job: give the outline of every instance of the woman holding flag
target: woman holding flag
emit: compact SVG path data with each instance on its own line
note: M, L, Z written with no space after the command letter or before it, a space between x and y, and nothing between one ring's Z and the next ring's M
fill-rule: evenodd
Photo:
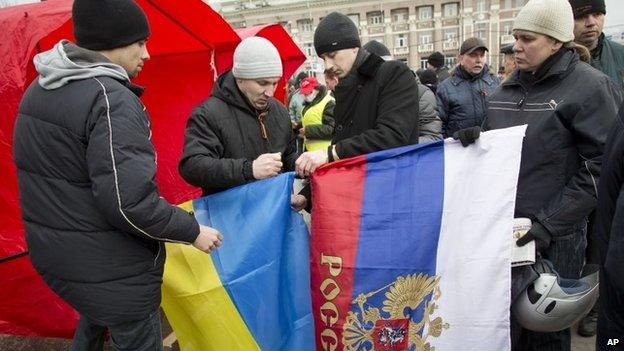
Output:
M571 8L567 0L530 0L519 13L514 22L513 33L516 40L513 48L517 68L490 98L487 119L484 126L488 129L500 129L524 124L528 125L523 147L516 202L516 217L528 217L534 222L531 230L516 243L521 247L534 239L539 254L553 263L554 268L562 278L578 279L583 267L586 242L587 217L596 205L597 186L606 136L615 119L621 98L610 79L584 62L590 57L587 49L574 44L574 22ZM571 350L570 330L548 333L541 333L525 329L512 320L512 349L517 350Z

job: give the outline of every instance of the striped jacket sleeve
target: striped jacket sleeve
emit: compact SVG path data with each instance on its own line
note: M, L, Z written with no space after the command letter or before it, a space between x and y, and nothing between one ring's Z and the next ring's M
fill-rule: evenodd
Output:
M87 150L87 165L93 193L99 208L108 220L110 224L128 233L153 240L189 243L194 242L199 233L199 226L193 216L170 204L159 195L155 179L156 171L156 155L150 139L150 130L148 117L140 100L131 91L116 83L112 83L108 80L95 78L97 85L102 92L92 111Z

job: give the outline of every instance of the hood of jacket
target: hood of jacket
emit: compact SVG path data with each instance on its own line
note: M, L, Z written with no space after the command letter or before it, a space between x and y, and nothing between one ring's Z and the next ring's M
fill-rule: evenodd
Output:
M256 115L261 112L254 108L238 87L236 83L236 79L233 75L231 71L227 71L218 77L217 81L215 83L211 96L219 98L228 104L234 106L255 116ZM272 99L269 99L269 106Z
M82 48L66 40L62 40L51 49L36 55L33 60L36 69L39 74L39 83L45 90L51 90L59 88L67 84L72 81L81 80L96 77L107 76L123 82L129 82L129 77L126 71L120 66L111 62L104 56L97 52Z

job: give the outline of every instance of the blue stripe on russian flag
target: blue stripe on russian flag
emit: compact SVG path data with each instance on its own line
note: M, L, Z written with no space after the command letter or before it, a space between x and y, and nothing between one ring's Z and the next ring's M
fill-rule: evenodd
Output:
M375 153L367 156L367 172L365 180L359 240L356 257L353 294L354 299L360 294L368 294L392 283L400 276L417 273L435 275L436 267L436 254L441 224L444 194L444 142L436 142L431 144L412 146ZM385 296L385 290L369 297L367 303L381 309ZM422 317L422 308L411 312L413 319L418 320Z

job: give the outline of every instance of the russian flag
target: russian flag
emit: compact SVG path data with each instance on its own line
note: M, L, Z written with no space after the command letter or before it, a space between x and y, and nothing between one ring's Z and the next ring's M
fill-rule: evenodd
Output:
M311 255L311 285L317 350L431 350L491 350L502 351L510 349L509 325L512 225L522 142L525 130L523 126L484 133L473 146L464 148L456 141L449 140L388 150L336 162L316 171L312 180L313 197Z
M163 295L162 306L176 334L181 350L187 351L314 350L313 320L311 310L309 263L309 234L301 215L292 211L290 203L294 173L287 173L277 177L241 186L193 201L192 209L199 223L219 229L224 237L222 246L209 255L188 245L168 243L162 291Z

